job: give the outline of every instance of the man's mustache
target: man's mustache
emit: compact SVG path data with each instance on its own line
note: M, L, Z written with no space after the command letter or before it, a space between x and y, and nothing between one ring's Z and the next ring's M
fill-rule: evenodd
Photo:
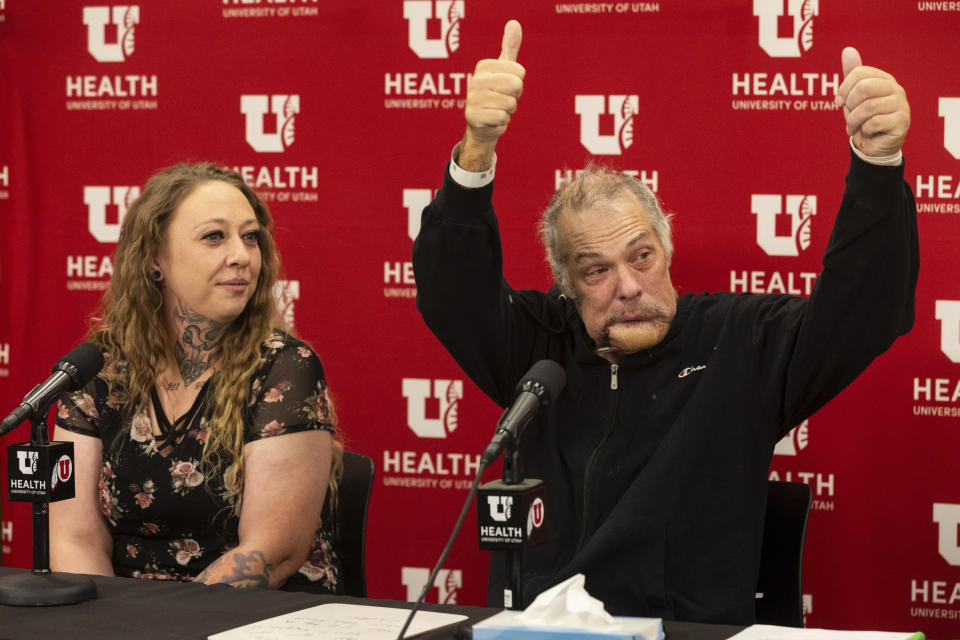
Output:
M633 304L619 308L610 313L604 321L603 327L605 332L614 324L624 321L624 318L630 317L630 321L661 323L669 323L673 320L671 314L666 310L656 305L650 304L643 302L638 302Z

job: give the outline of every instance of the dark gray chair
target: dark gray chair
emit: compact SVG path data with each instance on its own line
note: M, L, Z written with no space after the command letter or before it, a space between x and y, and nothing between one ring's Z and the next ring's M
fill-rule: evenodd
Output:
M344 450L342 474L336 501L331 500L329 490L325 497L322 515L323 521L330 524L334 534L334 550L341 564L341 585L346 596L366 597L365 563L365 535L367 515L372 491L375 469L373 460L368 456ZM321 582L311 582L299 574L294 574L280 589L286 591L328 594L327 587Z
M373 486L375 471L374 461L370 457L350 451L343 451L343 471L337 503L337 516L335 523L339 536L339 542L336 551L340 559L346 596L366 597L367 593L365 575L365 534L368 510Z
M803 628L802 579L803 553L806 527L812 502L812 492L808 484L790 482L770 481L768 485L768 496L756 600L756 623L761 624L770 624Z

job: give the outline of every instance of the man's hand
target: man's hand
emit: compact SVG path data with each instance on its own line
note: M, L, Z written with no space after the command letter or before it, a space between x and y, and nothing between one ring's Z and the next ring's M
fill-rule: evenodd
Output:
M498 139L505 131L522 92L525 69L516 61L522 38L521 26L516 20L510 20L505 26L499 59L485 59L478 62L467 90L465 113L467 125L458 160L458 166L469 171L484 171L492 165L494 148Z
M842 53L842 64L844 79L837 92L835 103L843 107L847 133L852 136L853 143L860 152L867 156L876 157L896 154L902 147L910 122L910 110L904 90L891 75L877 68L862 66L861 57L854 47L846 47Z

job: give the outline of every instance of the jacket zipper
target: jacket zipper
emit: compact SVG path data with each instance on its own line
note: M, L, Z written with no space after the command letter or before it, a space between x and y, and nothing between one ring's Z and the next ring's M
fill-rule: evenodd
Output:
M585 541L589 519L589 484L592 473L592 469L595 464L600 451L612 432L614 427L617 396L616 392L619 386L618 375L619 368L617 364L611 364L610 392L608 406L608 421L607 428L601 440L592 451L589 457L585 468L584 477L582 523L577 547L577 551L581 549Z

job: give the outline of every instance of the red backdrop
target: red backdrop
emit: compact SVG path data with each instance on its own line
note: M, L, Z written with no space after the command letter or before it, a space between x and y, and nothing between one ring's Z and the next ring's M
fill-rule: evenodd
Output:
M415 309L410 253L421 209L440 182L450 150L461 134L466 79L478 58L497 56L504 21L517 17L525 32L520 58L528 73L520 109L499 147L497 190L508 277L514 286L544 288L550 283L533 227L558 178L592 158L641 175L677 216L673 279L681 292L707 290L807 292L819 264L841 195L848 154L841 116L832 106L843 45L858 45L865 63L891 71L907 89L914 119L905 150L907 178L918 196L922 255L915 327L840 396L781 442L770 476L810 482L816 495L807 538L804 588L808 626L923 630L938 638L960 635L960 490L955 468L960 435L960 272L954 250L960 218L960 2L845 0L741 0L598 3L490 0L144 0L128 5L97 4L95 0L0 0L0 408L10 410L82 336L108 279L119 220L151 171L180 161L210 159L240 169L273 208L294 324L323 358L349 448L374 457L378 471L368 530L368 580L371 596L410 600L418 594L444 543L499 411L462 373L422 323ZM485 600L486 556L478 550L471 516L428 600L480 605ZM28 506L7 503L4 490L2 533L4 565L30 566L31 528ZM4 445L29 438L22 427L2 440Z

